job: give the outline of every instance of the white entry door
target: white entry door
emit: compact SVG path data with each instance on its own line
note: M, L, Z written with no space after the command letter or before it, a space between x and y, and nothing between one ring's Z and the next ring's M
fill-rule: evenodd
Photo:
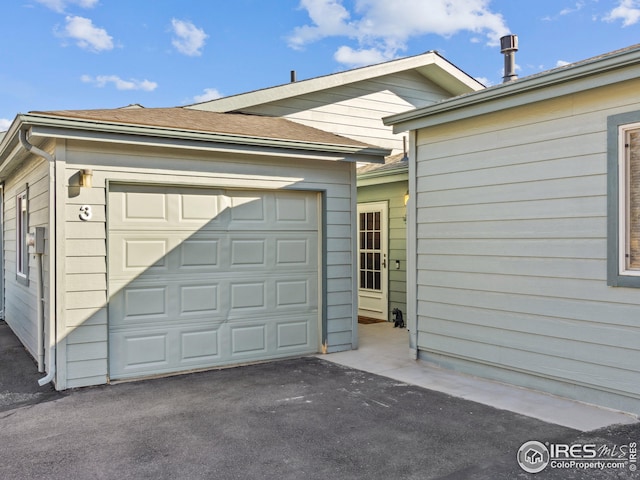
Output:
M359 284L358 295L359 299L358 312L359 316L388 320L388 217L388 202L358 204L358 270Z
M112 185L109 194L109 337L110 377L115 380L314 353L319 350L319 238L317 193L307 192L219 190L154 186Z

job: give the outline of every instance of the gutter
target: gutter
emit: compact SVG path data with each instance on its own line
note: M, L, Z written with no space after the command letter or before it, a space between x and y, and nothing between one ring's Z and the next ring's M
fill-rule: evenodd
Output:
M19 118L23 125L32 127L32 136L39 135L68 139L89 140L87 133L94 134L98 133L103 134L106 141L116 141L116 139L109 138L109 134L153 137L166 141L170 139L191 140L206 142L215 142L221 144L283 149L287 148L298 150L344 154L351 154L380 156L389 154L389 149L378 148L364 144L360 145L336 144L284 139L188 130L177 128L118 123L114 122L88 119L77 119L66 117L53 117L40 114L21 114ZM118 137L117 141L122 143L122 138Z
M45 327L44 314L44 284L42 262L42 253L36 251L37 261L37 298L38 302L37 307L37 349L38 371L43 373L45 351L44 340L46 336L44 331ZM28 141L26 129L19 129L19 140L21 144L27 151L44 159L50 163L55 163L55 157L32 144ZM56 371L55 352L55 343L50 340L48 356L49 360L49 370L46 376L38 380L38 385L43 386L50 382L54 379ZM55 209L55 203L49 207Z

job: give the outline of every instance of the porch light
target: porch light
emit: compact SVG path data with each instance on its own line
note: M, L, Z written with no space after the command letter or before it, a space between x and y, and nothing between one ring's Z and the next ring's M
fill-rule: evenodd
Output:
M84 170L80 170L79 174L80 180L80 186L82 187L91 188L92 186L92 181L93 173L91 169L82 169Z
M404 199L405 213L403 217L403 221L405 222L406 225L407 219L407 204L409 200L409 191L407 190L404 196Z

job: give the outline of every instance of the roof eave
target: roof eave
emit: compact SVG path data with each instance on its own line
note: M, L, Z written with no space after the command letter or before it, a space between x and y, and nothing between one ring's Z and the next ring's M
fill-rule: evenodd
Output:
M380 172L375 171L357 175L357 185L358 187L384 184L403 181L408 181L408 167L389 170L387 170Z
M539 74L512 82L442 101L436 104L383 118L383 124L392 126L395 133L427 127L502 110L600 87L640 77L640 48L629 51L625 51L588 62L552 70L547 73Z
M189 108L219 112L240 111L247 108L341 86L409 70L415 70L447 91L457 95L485 88L482 84L465 73L446 60L436 52L432 51L426 53L365 67L280 85L250 92L234 95L196 104L185 106Z
M383 162L384 157L391 152L387 149L357 145L347 145L311 142L195 131L164 127L123 124L112 122L48 116L40 114L22 114L17 116L6 136L0 143L0 165L19 143L17 138L19 129L27 129L34 140L49 138L84 140L162 147L170 147L216 151L231 151L241 153L257 153L280 156L298 155L309 159L375 163Z

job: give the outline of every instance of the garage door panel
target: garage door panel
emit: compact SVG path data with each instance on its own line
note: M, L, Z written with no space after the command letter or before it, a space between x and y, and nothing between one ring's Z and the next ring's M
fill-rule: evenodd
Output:
M182 270L192 270L201 273L207 271L215 272L220 270L219 260L221 256L221 250L225 249L225 240L221 239L220 234L208 232L189 236L179 232L143 232L111 231L109 239L109 273L111 278L130 280L141 276L164 275L170 275L178 273Z
M241 266L266 267L266 247L267 239L236 239L231 239L231 254L230 258L231 262L231 266Z
M317 261L317 239L313 237L288 237L290 238L280 236L275 240L276 265L285 268L308 268L313 266Z
M109 306L109 323L112 328L126 328L130 326L134 326L174 324L180 322L206 322L222 321L224 313L220 311L219 294L219 285L213 282L187 282L183 283L177 280L165 281L165 285L158 285L159 281L152 278L119 284L112 282Z
M180 316L198 314L205 314L214 315L219 313L219 289L217 284L206 284L204 285L183 285L179 286L180 294L180 303L179 312Z
M214 329L207 330L185 331L180 332L181 342L180 361L184 364L189 362L216 361L220 359L220 349L218 335L218 331Z
M180 244L179 265L179 269L191 269L195 268L200 269L214 268L218 266L220 243L219 238L193 238L184 241Z
M286 322L279 322L277 325L277 344L280 351L293 348L304 347L308 345L311 336L309 331L310 325L308 319L301 320L303 321L297 320Z
M288 279L286 280L276 281L276 307L297 307L301 306L310 307L314 306L311 301L312 295L310 288L310 280L306 279L292 280Z
M267 352L266 327L265 325L239 325L231 327L231 352L234 356L251 354L252 355L256 354L260 355Z
M271 197L268 195L262 195L257 192L237 192L229 194L230 206L230 229L242 226L251 226L264 228L268 223L266 204Z
M168 241L162 239L153 240L149 239L128 239L123 239L124 245L124 269L130 270L131 269L166 269L167 265Z
M110 354L117 360L118 366L118 370L124 372L130 371L153 370L165 368L169 365L167 348L168 344L168 333L144 334L133 332L110 333Z
M259 313L267 308L266 300L267 296L266 291L266 281L233 282L230 286L230 304L231 314L235 311L243 310L244 314L249 314L249 309L253 313Z
M191 272L206 273L266 269L272 272L317 269L318 242L316 238L308 233L304 235L281 232L257 233L235 232L223 239L219 233L203 232L186 238L183 234L172 232L164 234L164 238L153 232L145 234L122 232L112 232L110 236L110 247L109 268L111 278L129 279L152 275L180 275Z
M315 199L293 193L282 192L275 194L275 216L276 224L283 228L292 228L304 230L306 229L315 230L318 224L317 211Z
M315 352L318 348L318 267L319 251L316 193L213 190L165 187L135 187L132 192L121 186L109 194L109 288L110 376L114 379L173 372ZM148 209L138 206L129 208L128 202L150 202Z
M220 191L211 191L203 190L192 193L183 193L179 195L179 214L176 222L181 225L187 224L203 226L209 224L212 228L216 224L226 223L223 214L228 205L227 197Z

